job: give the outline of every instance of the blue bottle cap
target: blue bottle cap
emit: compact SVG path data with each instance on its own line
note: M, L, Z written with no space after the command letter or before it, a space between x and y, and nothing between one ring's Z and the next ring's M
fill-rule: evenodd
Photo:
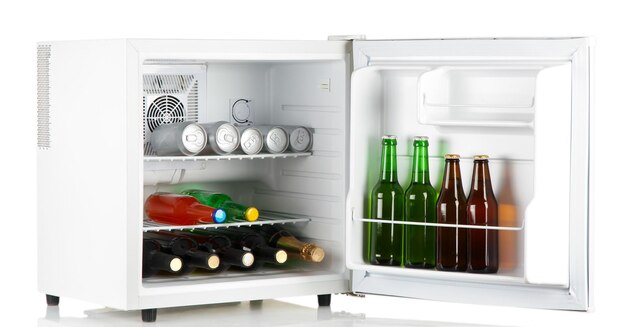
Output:
M213 219L215 223L221 223L225 222L227 217L226 212L222 209L216 209L213 214Z

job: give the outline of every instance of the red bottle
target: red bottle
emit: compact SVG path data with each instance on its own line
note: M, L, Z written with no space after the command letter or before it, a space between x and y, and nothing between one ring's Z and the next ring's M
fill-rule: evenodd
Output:
M168 193L154 193L148 197L145 203L144 208L146 215L151 219L158 222L175 225L188 225L218 223L223 223L226 219L226 214L224 210L211 207L201 204L192 196Z

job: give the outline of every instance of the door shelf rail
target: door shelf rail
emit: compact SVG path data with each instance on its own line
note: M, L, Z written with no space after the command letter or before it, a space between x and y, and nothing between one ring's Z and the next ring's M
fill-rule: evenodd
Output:
M472 225L456 224L434 223L421 222L399 221L392 221L380 219L357 218L353 218L352 221L365 222L376 223L397 224L402 225L423 226L453 228L477 229L490 230L513 231L522 231L524 228L524 223L520 226L486 226Z
M262 212L260 215L258 220L253 222L243 221L230 222L218 224L208 224L186 225L172 225L156 222L152 220L146 219L143 222L143 232L154 231L190 230L199 229L210 229L249 226L254 226L282 224L287 224L306 223L312 220L307 217L289 215L270 212Z

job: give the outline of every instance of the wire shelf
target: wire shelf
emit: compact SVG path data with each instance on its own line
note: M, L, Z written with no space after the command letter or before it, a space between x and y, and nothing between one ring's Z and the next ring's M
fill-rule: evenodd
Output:
M144 162L194 162L228 160L244 160L263 159L286 158L308 157L313 154L310 152L301 152L299 153L281 153L275 154L267 153L263 153L251 155L243 154L218 155L198 156L144 156Z
M255 226L281 224L307 223L312 220L310 218L296 215L289 215L272 212L262 212L260 215L258 220L253 222L244 221L230 222L218 224L177 225L170 225L153 221L148 219L143 221L143 232L154 231L190 230L197 229L226 228L232 227Z

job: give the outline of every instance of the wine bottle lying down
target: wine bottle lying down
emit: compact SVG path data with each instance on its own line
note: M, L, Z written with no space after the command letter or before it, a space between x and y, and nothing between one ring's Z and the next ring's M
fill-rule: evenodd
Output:
M325 251L316 244L304 242L298 239L290 232L282 228L275 225L263 225L259 226L253 226L249 227L263 237L268 244L270 246L285 250L290 256L305 261L317 263L322 262L325 256Z
M201 251L197 242L191 238L166 232L148 232L144 234L144 239L153 240L159 243L163 252L181 257L183 261L183 268L177 273L182 275L190 273L197 269L212 271L217 270L220 265L220 259L215 251Z

